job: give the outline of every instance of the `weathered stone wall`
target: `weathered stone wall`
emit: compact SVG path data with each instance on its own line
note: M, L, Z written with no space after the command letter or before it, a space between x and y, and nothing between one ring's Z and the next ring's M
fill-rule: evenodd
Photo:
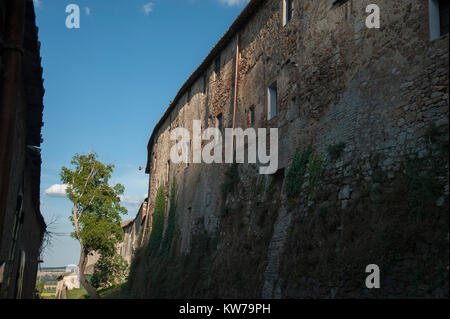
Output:
M147 207L147 202L144 202L141 206L135 219L124 222L122 226L124 233L124 241L118 245L117 249L119 254L130 264L133 257L136 251L142 243L143 229L144 226Z
M22 70L20 77L20 86L16 88L15 93L19 98L15 127L14 145L9 188L2 243L0 250L0 267L5 261L6 266L3 281L1 285L0 296L10 298L33 298L35 294L35 284L41 245L46 226L40 211L40 183L41 161L40 149L44 90L43 85L40 51L40 44L38 40L38 32L35 22L35 15L32 1L27 1L25 16L25 31L23 47ZM0 1L0 53L3 53L3 42L6 38L5 17L6 1ZM0 59L0 73L4 79L4 65L7 61ZM14 229L17 229L15 240L13 237ZM23 276L19 273L23 263ZM21 205L22 209L18 209ZM11 262L7 262L11 258Z
M437 176L445 184L439 198L426 208L435 219L409 224L413 209L402 201L410 195L410 185L395 184L404 177L405 158L413 154L424 159L430 144L427 134L434 127L445 128L448 123L448 34L433 41L429 41L428 0L377 1L381 11L381 29L367 29L365 8L371 1L351 1L336 9L331 9L332 1L294 1L293 18L286 26L282 26L282 1L266 0L239 30L240 50L236 127L250 127L249 110L254 105L256 113L255 127L279 127L279 172L271 176L259 176L256 165L238 165L234 173L227 164L169 164L171 130L181 126L192 132L192 120L202 120L203 129L217 125L216 116L222 113L224 126L232 128L236 35L221 49L221 75L216 77L213 63L206 68L207 84L206 94L202 94L203 78L199 76L191 87L192 98L187 102L187 90L171 110L149 145L149 207L152 212L157 188L164 183L167 195L173 176L178 186L176 219L177 223L176 251L179 256L200 256L211 261L203 277L196 278L191 290L176 285L176 278L166 275L175 285L165 291L149 292L148 296L269 297L430 296L448 296L448 277L444 277L448 257L448 238L444 223L448 218L448 157L442 166L447 173ZM286 198L286 179L296 150L304 150L311 143L315 154L323 159L321 166L323 172L317 185L308 185L308 172L300 193L294 198ZM364 288L364 269L370 263L381 264L389 275L383 278L384 291L371 292ZM267 89L275 80L278 88L278 116L267 121ZM395 273L412 272L414 276L430 265L437 267L431 279L424 275L418 280L396 277ZM223 193L220 188L231 172L240 179L231 193ZM328 152L329 146L343 145L343 151L335 158ZM201 253L202 241L214 242L211 254ZM390 259L384 255L393 253L388 246L397 246L405 249ZM404 237L388 237L392 229L402 229ZM388 213L388 202L398 209L398 215ZM379 199L373 199L376 187L381 188ZM347 269L341 265L353 260L352 268ZM188 269L185 264L183 276L188 277ZM443 138L448 146L448 130ZM413 241L413 247L402 245ZM433 262L423 264L428 257ZM431 231L440 235L430 237ZM380 234L381 238L367 234Z

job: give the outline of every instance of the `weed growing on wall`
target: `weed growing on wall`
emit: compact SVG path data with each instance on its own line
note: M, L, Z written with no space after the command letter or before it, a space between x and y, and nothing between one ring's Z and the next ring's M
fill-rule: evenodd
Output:
M309 183L312 188L322 176L324 172L324 163L322 154L318 153L311 153L309 160Z
M448 126L436 127L433 123L427 130L424 136L427 142L426 148L426 152L420 156L416 153L406 157L402 163L402 183L407 186L407 198L411 211L417 213L426 212L428 207L434 205L439 198L444 195L443 190L446 182L443 176L448 176Z
M425 145L417 144L396 160L395 171L384 165L384 153L371 153L369 160L371 173L368 177L353 181L352 186L353 191L351 199L344 208L335 194L339 188L329 181L314 191L319 199L308 208L313 214L298 214L294 218L281 262L282 291L287 291L285 298L298 297L289 295L290 291L301 292L302 297L316 298L329 296L331 290L335 298L344 298L356 295L368 297L448 297L448 192L445 187L448 183L448 126L435 127L431 125L424 135ZM382 270L381 289L366 290L364 286L366 264L376 263ZM312 154L306 168L312 178L316 170ZM354 171L364 171L363 161L355 161ZM337 172L333 179L338 181L344 176ZM319 288L317 282L326 281L327 285ZM305 198L298 198L297 205Z
M175 177L174 176L170 191L169 206L169 210L167 222L167 226L162 245L162 248L163 252L169 252L171 248L171 246L175 232L176 220L175 221L176 207L176 191L177 189Z
M300 152L297 150L294 156L293 160L286 177L286 195L290 198L294 198L300 191L302 185L304 181L304 177L309 159L313 151L312 145L309 145L307 148Z
M338 143L328 146L327 150L330 161L334 161L338 159L342 154L346 146L347 145L343 142L339 142L341 143Z
M238 164L234 163L226 170L225 175L225 179L221 186L222 193L225 198L228 194L233 192L235 188L235 186L239 183L239 179Z

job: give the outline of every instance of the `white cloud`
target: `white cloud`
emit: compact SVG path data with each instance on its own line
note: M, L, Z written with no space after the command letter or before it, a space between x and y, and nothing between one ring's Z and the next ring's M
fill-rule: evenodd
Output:
M153 2L150 2L148 3L144 5L143 5L142 9L145 14L148 15L152 12L155 5Z
M85 14L88 16L90 16L91 12L91 9L89 7L85 7Z
M240 5L248 3L249 0L220 0L220 2L227 5L228 6L240 6Z
M42 2L39 0L33 0L34 6L37 8L41 6Z
M139 164L121 164L116 166L116 170L114 175L110 181L110 185L114 185L118 183L122 184L125 188L125 193L120 196L121 203L128 211L129 216L134 217L136 214L140 206L147 196L146 193L148 190L148 175L144 174L144 172L138 170Z
M147 196L148 195L144 194L142 195L133 196L127 195L122 195L120 196L121 202L122 203L126 205L133 206L135 207L140 206Z
M45 190L44 194L51 197L65 197L66 195L66 191L67 185L61 184L54 184L46 190Z

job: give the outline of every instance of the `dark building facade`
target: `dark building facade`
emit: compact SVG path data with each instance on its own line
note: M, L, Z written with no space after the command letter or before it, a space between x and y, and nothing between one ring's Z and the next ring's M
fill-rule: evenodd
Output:
M41 246L46 226L40 211L40 190L41 156L40 151L44 88L43 84L40 51L33 2L29 0L0 0L0 164L0 298L35 298L35 286Z

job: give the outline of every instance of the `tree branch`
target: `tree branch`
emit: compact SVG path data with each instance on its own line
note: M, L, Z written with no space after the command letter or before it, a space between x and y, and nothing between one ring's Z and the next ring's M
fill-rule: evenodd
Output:
M82 210L78 215L78 218L82 218L81 217L84 212L92 203L95 197L95 194L94 194L91 199L88 205L84 208Z
M86 180L85 184L81 193L78 199L81 199L82 195L83 196L86 189L87 185L95 170L95 162Z

